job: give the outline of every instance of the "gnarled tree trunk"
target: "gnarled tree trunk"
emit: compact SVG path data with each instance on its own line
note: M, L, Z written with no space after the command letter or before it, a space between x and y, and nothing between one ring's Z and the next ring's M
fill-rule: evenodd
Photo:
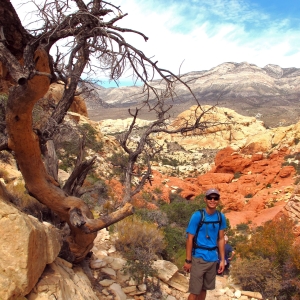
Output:
M9 138L8 143L9 148L14 151L17 162L25 181L28 190L30 194L53 211L64 221L68 223L71 230L71 235L66 239L69 245L70 251L74 254L75 262L82 260L91 249L98 230L104 228L133 213L132 206L128 204L118 211L102 219L95 220L87 205L79 198L69 196L60 188L54 178L47 174L42 160L38 136L32 131L32 110L34 105L48 90L50 83L49 75L50 71L48 59L48 54L42 49L38 49L35 53L34 61L36 61L35 70L43 75L35 75L24 84L12 87L9 96L6 117L7 129Z

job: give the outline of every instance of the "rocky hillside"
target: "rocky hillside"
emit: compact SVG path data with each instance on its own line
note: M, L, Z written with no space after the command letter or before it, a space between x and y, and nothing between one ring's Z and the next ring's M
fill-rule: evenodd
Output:
M300 122L290 126L268 129L264 127L263 122L253 117L246 117L226 108L217 108L205 117L209 119L214 118L221 121L229 116L232 123L212 128L203 135L192 135L184 137L178 134L169 136L162 134L155 137L157 142L164 146L163 157L168 159L173 164L163 163L159 161L153 163L153 184L145 187L152 195L156 189L160 191L159 197L168 202L172 193L177 193L186 199L192 199L211 186L217 187L221 191L224 208L232 226L242 223L251 222L254 226L261 225L281 213L287 213L292 210L289 214L297 221L300 217L292 196L298 193L299 172L300 132ZM109 120L99 121L100 127L106 137L113 133L123 131L128 127L129 121L125 120ZM174 128L179 125L183 117L188 118L193 115L195 107L189 109L181 114L169 125ZM146 121L140 120L140 127L145 126ZM153 207L153 203L147 203L149 208ZM114 190L118 187L114 181ZM121 184L118 190L121 194ZM142 203L144 199L139 199Z
M218 103L220 106L233 109L237 112L246 116L255 116L265 122L266 126L275 127L283 125L289 125L296 122L299 118L300 112L298 105L298 101L300 93L300 70L296 68L282 68L276 65L267 65L262 69L253 64L228 62L206 71L198 71L187 73L182 76L183 81L188 82L194 93L202 105L205 104L213 105ZM101 120L109 118L114 119L120 119L128 117L127 111L128 107L135 107L144 98L140 95L141 87L133 87L109 88L100 87L94 90L95 94L93 98L86 99L89 111L89 116L95 120ZM175 100L173 110L175 115L187 109L194 103L191 96L185 87L179 84L176 88L176 92L178 96ZM154 116L149 112L145 110L142 114L142 119L150 119ZM159 81L154 81L150 83L156 87L161 87ZM103 103L111 108L104 108Z

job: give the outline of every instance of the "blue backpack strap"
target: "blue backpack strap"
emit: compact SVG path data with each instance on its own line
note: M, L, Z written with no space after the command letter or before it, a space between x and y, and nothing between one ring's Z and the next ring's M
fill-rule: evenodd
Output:
M197 227L196 232L193 239L193 254L195 254L195 250L197 246L197 239L199 231L202 226L204 222L205 216L204 211L203 209L199 209L200 216L200 220Z

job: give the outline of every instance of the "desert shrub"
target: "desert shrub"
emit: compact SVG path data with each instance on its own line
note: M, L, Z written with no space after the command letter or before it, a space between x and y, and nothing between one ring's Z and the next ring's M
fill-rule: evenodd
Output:
M187 200L181 196L178 192L178 191L174 193L170 192L169 194L169 198L171 203L176 202L183 202Z
M153 202L151 201L155 200L155 195L154 197L153 193L145 191L142 191L141 193L142 199L146 201L147 202Z
M282 269L282 277L280 293L279 292L278 300L300 300L300 280L299 282L300 275L300 271L294 263L293 259L285 263ZM299 247L297 250L298 259L299 261Z
M176 159L168 157L163 157L165 158L161 158L161 161L163 165L169 165L175 167L179 166L180 165L180 161L179 161Z
M125 174L125 170L127 166L128 162L128 156L126 153L120 152L113 152L112 156L108 158L108 160L113 166L113 170L112 174L120 177L120 178L121 183L124 179Z
M241 177L242 173L240 172L235 172L234 175L234 179L237 179Z
M130 274L133 279L137 280L139 284L143 282L147 283L147 278L152 277L156 275L156 271L152 268L152 263L154 259L153 254L148 252L147 250L143 248L138 247L136 248L132 248L127 251L124 253L124 257L128 260L127 261L123 269L124 273L126 274Z
M54 213L47 207L29 195L24 185L25 184L21 182L16 183L18 184L10 183L6 186L6 191L9 197L9 201L19 208L23 212L27 214L31 215L37 218L42 221L46 221L51 223L55 225L60 223L60 220L56 214Z
M79 125L79 129L85 138L87 148L91 149L96 152L100 152L103 148L103 142L97 139L97 135L98 135L97 131L89 124L87 123L83 123L85 124Z
M231 228L230 224L228 219L226 218L227 225L226 234L229 238L229 242L232 247L235 248L240 244L245 243L248 241L248 237L250 233L250 231L249 224L245 223L241 223L237 225L236 226L235 228Z
M249 257L251 258L238 259L232 264L231 269L231 275L235 283L241 286L243 290L258 291L262 294L264 299L278 296L279 292L281 288L281 277L278 269L274 268L273 264L271 263L269 259L265 259L261 257Z
M253 194L249 193L250 194L245 195L245 198L253 198Z
M86 191L81 197L81 198L89 207L92 210L96 209L99 213L106 214L108 210L109 211L113 211L115 207L113 204L111 209L108 207L111 205L111 201L107 201L110 200L109 193L110 189L109 187L105 182L105 181L98 177L96 173L90 172L87 176L84 182L83 187Z
M293 229L294 223L287 217L283 216L273 220L266 223L263 227L257 228L256 232L253 233L250 240L243 244L238 245L237 249L241 256L246 258L252 256L252 255L264 258L270 259L274 264L274 266L278 265L282 266L289 258L291 254L294 237Z
M62 143L60 149L58 149L57 154L57 156L60 162L59 167L61 169L65 171L66 172L70 172L71 169L73 169L77 160L77 154L78 148L75 148L73 143L71 142L65 141L67 142Z
M64 170L68 172L75 166L80 149L81 141L84 137L85 143L85 149L91 149L96 152L100 152L103 147L103 142L98 140L97 135L97 131L90 125L86 123L86 124L76 126L70 126L70 124L63 124L57 127L57 131L54 137L54 142L57 155L60 161L59 167ZM84 153L84 157L88 154Z
M9 184L6 186L9 193L13 196L15 200L14 201L15 204L22 209L26 207L29 207L32 203L36 202L36 200L28 194L23 183L19 182L16 184Z
M149 222L155 223L160 227L166 226L168 223L168 219L166 213L163 212L159 210L151 210L143 208L139 209L136 209L135 214L135 215L139 216L142 220Z
M195 197L193 200L195 203L198 203L202 205L203 207L204 203L204 199L205 195L204 194L200 194L196 196Z
M164 204L161 206L161 210L166 213L170 223L174 223L178 226L184 228L186 228L188 224L190 218L193 213L201 208L205 208L205 203L200 203L196 201L189 201L184 199L183 201L179 202L172 202L169 204Z
M239 231L243 231L241 232L248 231L249 231L249 225L246 223L241 223L236 225L236 230Z
M118 236L116 243L116 247L121 251L126 251L134 247L141 248L145 248L149 252L155 254L160 253L164 248L164 244L163 240L164 236L162 230L158 229L156 225L150 222L146 222L135 216L129 217L117 223L115 228L117 232Z
M129 273L132 277L141 282L150 276L154 276L155 272L151 265L157 254L161 254L165 247L164 236L163 231L154 224L149 222L145 222L138 217L134 216L125 219L119 222L115 226L115 230L117 234L116 247L118 251L122 252L127 261L124 271Z
M296 243L294 243L292 248L291 251L291 259L293 264L298 271L300 271L300 242Z
M163 228L164 232L166 245L166 247L163 252L162 255L165 260L168 260L174 262L177 266L181 266L184 264L185 254L186 237L186 233L184 228L175 227L169 226L167 226Z
M153 193L158 194L156 195L161 195L162 193L162 189L160 187L156 187L153 189Z

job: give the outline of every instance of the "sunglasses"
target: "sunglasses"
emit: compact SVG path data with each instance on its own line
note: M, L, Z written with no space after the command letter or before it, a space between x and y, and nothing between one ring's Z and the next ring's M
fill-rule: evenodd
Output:
M209 200L219 201L220 197L218 196L213 197L215 196L206 196L206 199Z

